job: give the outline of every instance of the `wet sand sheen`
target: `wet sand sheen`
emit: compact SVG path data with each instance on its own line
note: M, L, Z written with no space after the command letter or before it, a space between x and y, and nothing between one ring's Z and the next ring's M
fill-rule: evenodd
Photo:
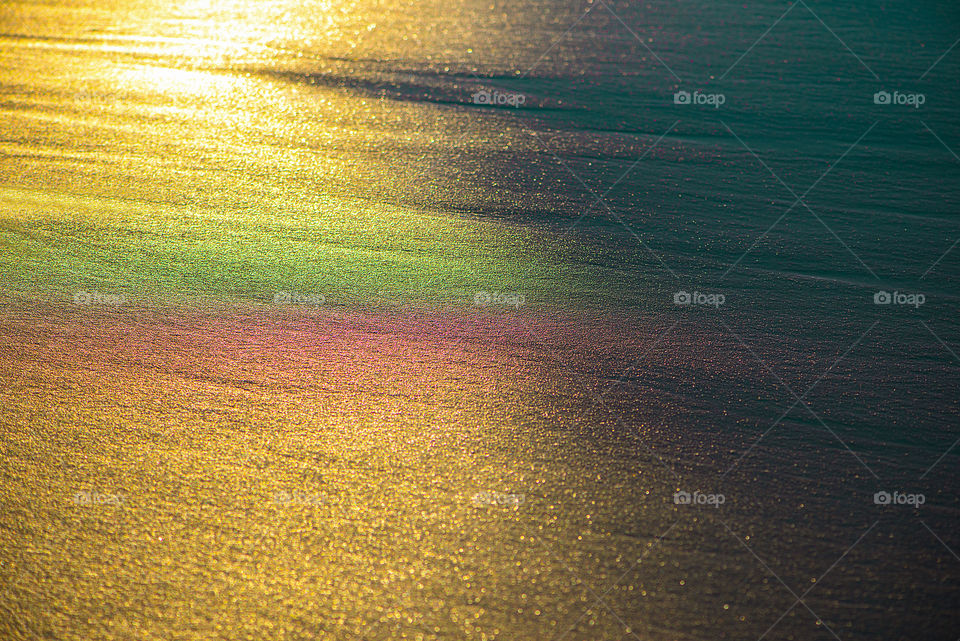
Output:
M916 77L956 39L949 20L919 4L875 9L859 2L798 4L761 43L755 39L785 11L774 2L649 3L479 2L181 2L81 1L0 5L0 637L19 639L367 639L572 641L746 638L953 638L958 614L943 606L956 591L956 413L956 284L954 159L935 138L918 139L919 117L949 145L956 139L951 53L931 75L927 110L909 116L871 104L874 80L812 14L813 9L883 77ZM725 109L686 109L671 97L697 78L714 78L748 50L726 85ZM932 264L923 311L874 306L875 288L902 289ZM883 510L873 493L898 487L926 493L924 510ZM522 109L477 104L471 95L486 88L525 96ZM721 307L675 305L676 293L718 290L727 298ZM807 184L818 219L798 207L775 229L769 228ZM677 504L677 491L724 496L724 506ZM924 56L903 55L922 36Z
M770 577L746 550L733 554L734 534L758 531L780 508L752 502L759 469L749 461L723 488L731 503L686 520L671 499L679 488L712 487L718 462L730 463L746 444L724 449L704 433L695 448L685 446L695 424L679 435L669 412L669 390L632 382L623 390L595 382L596 371L624 371L629 361L663 369L667 379L690 376L671 370L678 344L648 349L665 327L648 328L646 340L628 348L613 339L627 319L593 327L590 343L569 325L584 318L472 309L409 308L366 312L256 306L214 309L89 306L8 300L2 364L5 479L4 544L15 553L3 565L8 611L21 630L79 639L93 637L194 638L281 635L291 638L495 638L509 631L524 638L703 638L715 624L750 629L762 622L769 590L716 591L714 576L729 576L744 585L766 585ZM836 501L808 480L811 466L843 464L843 452L823 461L815 450L785 453L807 471L785 482L801 486L813 512ZM794 535L789 546L812 556L832 553L833 542ZM702 615L681 625L662 620L663 608L681 612L694 599ZM69 616L35 606L40 593L69 607ZM853 590L861 576L839 572L835 580ZM777 567L798 581L803 564ZM624 429L624 418L639 429L633 436ZM677 338L681 345L698 342L689 334Z
M278 621L294 639L322 632L363 638L419 633L440 638L489 635L518 625L552 634L578 606L582 590L561 564L535 562L545 545L555 549L578 537L610 538L612 523L594 522L595 515L560 513L557 502L571 481L581 492L602 491L602 482L584 483L601 464L595 452L542 428L573 410L569 388L522 343L531 341L514 318L474 318L402 312L376 316L263 312L210 314L196 312L119 314L111 310L84 309L53 314L33 328L6 324L8 336L21 338L17 361L4 360L5 381L19 368L20 383L4 389L4 414L31 428L28 433L6 423L5 459L20 462L7 472L23 479L8 488L4 532L16 531L30 543L14 564L24 571L12 585L12 606L25 629L46 630L61 638L142 633L165 628L200 638L228 630L240 637ZM22 599L38 590L72 604L89 625L30 609ZM615 550L598 545L586 556L596 577L610 576L623 561L623 541ZM119 496L122 504L94 514L72 501L78 492ZM661 535L649 518L630 546L639 554ZM49 510L51 519L38 531L24 513ZM655 518L666 530L669 510Z

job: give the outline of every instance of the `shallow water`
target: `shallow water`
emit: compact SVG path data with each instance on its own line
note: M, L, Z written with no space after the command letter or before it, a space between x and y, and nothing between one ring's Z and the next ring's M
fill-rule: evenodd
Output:
M58 2L0 7L0 287L3 300L0 629L5 637L84 639L815 639L956 639L957 540L958 227L957 10L932 3L523 3ZM676 91L723 94L723 105L675 104ZM878 90L925 97L922 105L874 104ZM475 104L480 90L507 97L519 106ZM891 305L874 304L879 291L901 294ZM684 291L709 304L677 305ZM877 505L894 491L904 504Z

